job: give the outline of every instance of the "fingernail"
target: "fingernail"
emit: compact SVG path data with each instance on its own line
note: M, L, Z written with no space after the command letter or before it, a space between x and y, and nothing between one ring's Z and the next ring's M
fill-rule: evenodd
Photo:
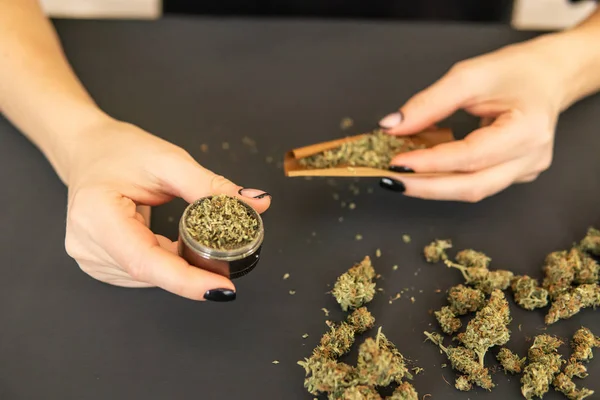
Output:
M400 124L403 120L403 116L401 112L397 112L388 115L385 117L380 121L380 125L385 128L392 128Z
M405 185L401 182L400 181L389 178L382 178L380 181L380 186L383 188L393 191L402 193L406 190Z
M388 169L393 172L402 173L413 173L416 172L412 169L408 167L402 166L391 165Z
M236 299L236 292L230 289L213 289L207 291L204 296L205 301L206 300L218 302L223 302L232 301Z
M261 199L268 196L272 198L272 196L268 193L264 191L256 189L244 188L243 188L238 191L239 195L246 197L256 199Z

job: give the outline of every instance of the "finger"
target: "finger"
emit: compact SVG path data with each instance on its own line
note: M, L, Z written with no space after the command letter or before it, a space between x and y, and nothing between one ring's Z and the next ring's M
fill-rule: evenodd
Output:
M99 281L115 286L130 288L144 288L153 287L155 286L148 283L135 280L126 272L117 268L113 265L104 265L91 262L82 261L78 261L78 265L80 266L81 270L93 278Z
M216 174L209 170L204 168L192 160L181 160L170 164L159 172L159 177L166 187L168 187L171 194L182 198L190 203L202 197L220 194L226 194L233 197L236 197L245 202L252 207L259 213L266 211L269 207L271 202L271 195L263 190L256 189L244 188L219 175Z
M207 291L224 289L235 293L235 288L232 282L224 277L190 265L183 259L160 245L163 239L159 239L143 224L134 218L136 211L135 204L127 198L113 194L105 194L105 198L99 203L107 205L103 210L99 210L97 225L99 232L103 233L96 239L112 258L135 280L157 286L178 295L194 300L203 300Z
M389 134L400 135L412 134L423 130L441 120L449 116L462 107L473 97L477 94L479 89L473 85L471 80L462 78L464 74L453 69L432 85L415 95L402 106L399 111L388 115L380 121L380 125L388 130Z
M466 173L449 175L441 177L416 177L406 176L401 179L405 189L404 194L411 197L434 200L445 200L469 202L478 202L505 189L516 181L518 177L522 176L523 171L531 171L538 159L538 155L515 160L474 173Z
M522 118L511 113L502 114L492 125L480 128L472 132L462 140L458 140L441 144L431 148L402 153L393 158L391 165L406 167L418 172L475 172L519 158L531 152L530 145L532 134L524 131L528 125L522 122Z
M151 207L146 205L139 205L137 206L137 210L136 219L137 219L148 227L150 227L151 215ZM140 220L138 216L138 214L141 218Z

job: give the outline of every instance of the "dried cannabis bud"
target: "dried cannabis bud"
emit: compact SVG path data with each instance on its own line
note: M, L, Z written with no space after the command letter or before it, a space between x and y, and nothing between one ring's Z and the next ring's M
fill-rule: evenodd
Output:
M439 311L435 311L434 314L443 332L449 335L451 335L460 330L462 324L460 320L456 316L453 312L450 307L444 305Z
M346 311L351 308L357 308L371 301L375 294L375 288L376 284L372 281L375 276L375 271L373 267L369 256L366 256L363 261L349 269L347 272L338 277L333 289L332 293L336 300L344 311Z
M554 323L561 319L567 319L580 312L582 308L596 307L600 305L600 286L597 284L585 284L574 288L569 291L561 293L553 302L548 313L545 318L545 323L549 325Z
M590 227L587 232L586 236L582 240L580 243L580 246L583 250L598 256L600 256L600 230Z
M393 157L397 154L426 147L424 146L415 144L411 139L389 135L379 128L359 139L347 142L338 147L307 157L298 160L303 167L314 169L329 168L341 166L360 167L369 167L374 168L387 169Z
M562 293L568 291L575 278L575 272L572 263L569 263L567 259L568 254L567 251L557 251L551 253L546 257L545 264L543 268L545 275L542 285L544 288L548 290L550 298L555 299Z
M495 289L506 290L509 286L514 275L511 271L503 270L497 270L491 271L484 267L466 267L460 264L454 263L448 260L445 260L445 264L450 267L458 269L462 273L467 285L470 285L478 289L487 294L491 294Z
M356 333L361 334L374 326L375 320L372 314L368 311L366 307L362 307L355 310L347 317L347 321L354 329Z
M542 397L549 389L555 375L559 373L562 365L564 361L561 356L557 351L563 343L560 339L546 334L542 334L537 336L534 341L528 352L528 357L529 363L525 366L521 380L522 387L521 390L523 396L528 400L534 397Z
M352 346L355 340L355 327L345 322L341 322L340 324L330 324L330 331L324 334L321 339L320 344L315 350L315 353L323 357L333 359L337 358L347 353Z
M408 382L403 382L395 389L392 395L386 398L386 400L419 400L418 394L414 387Z
M358 380L361 384L372 386L387 386L393 382L400 384L402 380L405 376L412 378L407 369L405 364L404 357L399 353L395 347L385 336L380 329L375 339L369 337L360 345L359 350L357 366Z
M470 391L472 388L472 384L469 380L469 378L465 375L460 375L456 378L455 383L455 388L462 391Z
M585 388L578 389L573 381L567 375L563 373L559 373L553 381L553 385L557 391L562 393L570 400L581 400L594 394L594 391L589 389Z
M572 248L568 255L568 262L573 265L573 268L575 272L575 283L580 284L584 284L597 283L599 279L600 265L590 256L578 248Z
M486 304L485 294L481 290L472 288L460 284L449 289L448 294L448 301L450 305L450 308L455 315L459 316L478 311Z
M516 303L524 309L531 310L538 308L542 308L548 305L548 291L538 285L538 281L526 275L524 276L516 276L512 279L511 288L514 294L514 299Z
M488 268L491 261L491 258L487 256L483 253L470 249L466 249L457 253L455 259L458 263L467 267L475 267Z
M306 379L305 377L304 386L310 394L316 395L323 393L335 393L343 391L346 388L353 385L356 373L354 368L350 365L326 358L323 358L314 355L309 358L297 363L305 369Z
M424 332L428 339L438 346L446 355L451 364L452 368L466 376L469 381L487 390L491 390L495 386L492 380L488 370L479 363L475 352L462 346L453 347L451 346L447 347L443 346L443 338L440 334Z
M468 324L464 333L458 335L459 340L463 343L465 347L472 350L477 354L481 367L484 367L484 357L489 348L496 346L501 346L507 343L510 337L510 333L508 326L511 320L508 303L503 292L499 290L494 290L487 305L479 311L475 316Z
M329 395L329 399L342 400L381 400L382 398L375 388L363 385L357 386L351 386L346 388L340 393L332 393Z
M588 328L583 327L578 329L573 336L571 344L573 351L572 357L578 361L588 361L593 358L593 351L592 351L594 347L600 347L600 338L596 337Z
M579 362L574 358L570 358L565 366L563 371L566 376L570 378L577 377L582 379L588 377L587 368L580 362Z
M435 263L441 260L447 260L448 257L445 250L452 248L452 244L451 240L443 240L437 239L431 243L424 248L424 255L427 262L431 263Z
M194 240L208 247L221 250L235 249L250 243L258 237L259 231L259 221L249 207L237 199L226 195L218 195L203 200L191 207L185 221L185 229Z
M522 372L524 366L526 361L526 357L520 358L514 353L507 348L501 348L496 357L502 366L505 371L514 374L518 374Z

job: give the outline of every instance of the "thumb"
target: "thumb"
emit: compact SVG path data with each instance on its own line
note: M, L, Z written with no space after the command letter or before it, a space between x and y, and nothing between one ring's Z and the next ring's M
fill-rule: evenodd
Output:
M397 112L387 115L379 123L382 128L387 129L389 134L398 135L408 135L417 133L430 127L439 121L451 115L465 104L474 94L469 85L468 80L461 78L462 74L452 69L434 84L413 96Z
M254 208L257 212L261 213L265 211L269 208L271 201L271 195L263 190L242 187L232 182L226 178L211 171L203 167L190 157L190 159L182 159L177 162L171 162L168 166L160 172L159 178L164 186L171 195L183 198L186 202L191 203L202 197L220 194L224 194L238 198Z

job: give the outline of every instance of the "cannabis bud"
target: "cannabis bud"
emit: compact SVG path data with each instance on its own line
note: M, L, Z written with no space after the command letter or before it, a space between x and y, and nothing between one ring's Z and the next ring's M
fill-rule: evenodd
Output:
M522 387L521 390L523 396L528 400L534 397L542 397L549 389L554 377L559 372L564 361L561 356L557 351L563 343L559 338L544 334L536 337L533 344L528 351L528 357L529 363L525 366L521 380Z
M491 292L497 289L504 290L508 288L514 275L511 271L503 270L498 270L490 271L485 267L475 266L469 267L446 260L445 263L448 267L456 268L462 273L467 285L470 285L478 289L487 294L491 294Z
M356 333L361 334L374 326L375 320L372 314L368 311L366 307L360 307L352 312L347 318L347 322L353 327Z
M524 276L516 276L512 279L511 288L514 294L514 301L520 306L525 309L530 310L547 306L548 302L548 290L538 286L538 281L526 275Z
M593 353L592 351L594 347L600 347L600 338L596 337L588 328L581 327L583 328L578 329L573 336L571 344L573 351L572 357L578 361L588 361L593 358Z
M354 368L347 364L330 359L320 357L313 355L312 357L303 361L297 363L305 369L306 376L304 385L308 392L314 395L321 393L334 392L339 392L352 385L355 374Z
M460 316L480 310L485 305L486 301L485 295L481 290L472 288L460 284L449 289L448 296L448 300L451 310L455 315Z
M545 318L545 323L549 325L554 323L561 319L568 319L581 311L581 309L591 307L597 307L600 303L600 286L597 284L584 284L562 293L554 300Z
M586 284L597 283L599 279L600 265L591 257L580 249L575 247L570 250L568 254L567 262L572 265L575 275L574 281L579 284Z
M496 357L502 366L505 371L514 374L520 374L522 371L526 361L526 357L520 358L514 353L507 348L501 348Z
M565 373L559 373L553 381L553 385L556 390L562 393L570 400L581 400L590 396L595 392L586 388L578 389L572 379L568 377Z
M441 260L447 260L448 258L445 250L452 248L452 244L451 240L443 240L437 239L431 243L424 248L424 255L427 262L431 263L435 263Z
M450 335L460 330L462 324L459 318L457 318L450 307L444 305L439 311L435 311L434 314L443 332Z
M550 298L553 299L557 298L562 293L568 291L575 278L575 272L572 263L569 263L567 259L567 251L558 251L550 253L546 258L543 270L546 275L541 285L548 290Z
M579 362L574 358L570 358L565 366L563 371L566 376L570 378L577 377L581 379L588 377L587 368L583 364Z
M476 251L471 249L466 249L457 253L455 260L460 264L467 267L473 267L488 268L491 261L491 258L481 252Z
M357 366L358 378L361 384L372 386L388 386L393 382L400 383L405 376L410 376L404 362L402 355L397 351L395 347L385 336L380 329L375 339L369 337L360 345L359 350Z
M350 308L357 308L371 301L375 294L375 282L372 281L375 276L375 271L373 267L369 256L366 256L363 261L349 269L347 272L339 276L333 288L332 293L336 300L345 312Z
M394 391L392 395L386 398L386 400L419 400L418 394L415 389L410 383L405 381L400 384Z
M375 388L363 385L357 386L350 386L346 388L340 393L334 393L330 394L329 399L342 400L381 400L382 398L379 394Z
M583 250L598 256L600 256L600 230L590 227L587 232L587 234L584 238L580 243L580 246Z

